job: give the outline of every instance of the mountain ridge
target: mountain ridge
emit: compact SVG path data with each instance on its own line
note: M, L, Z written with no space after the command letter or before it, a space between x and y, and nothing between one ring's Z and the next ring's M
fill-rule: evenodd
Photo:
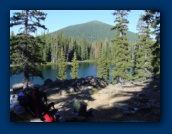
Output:
M92 20L94 21L91 21L79 24L71 25L58 30L51 33L49 34L53 36L54 36L60 33L62 33L65 37L67 36L71 36L75 38L73 39L79 39L83 37L85 37L85 39L92 42L98 39L103 40L107 39L110 40L115 37L116 31L117 30L111 30L111 29L113 26L97 20ZM126 34L129 41L129 42L133 43L138 41L138 37L137 34L130 31L127 31Z

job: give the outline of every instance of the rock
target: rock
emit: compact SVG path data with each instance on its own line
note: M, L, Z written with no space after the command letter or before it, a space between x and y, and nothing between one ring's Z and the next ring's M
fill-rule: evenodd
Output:
M90 82L91 86L96 87L98 84L96 80L96 79L93 78L93 80L92 78Z
M91 85L93 83L96 83L97 82L95 78L92 78L90 81Z
M93 89L93 86L87 86L87 89Z
M31 119L30 122L45 122L39 119L41 118L34 118L36 119Z
M148 83L153 82L154 79L152 78L150 79L148 79L142 82L143 83Z
M94 87L90 86L81 86L80 89L83 90L90 90Z
M62 85L62 81L58 80L54 80L56 81L51 82L48 87L50 88L57 87L58 85L58 87Z
M123 103L113 103L109 105L109 106L113 107L112 106L119 109L126 111L129 110L129 106L127 104Z
M68 93L72 93L76 91L75 90L73 87L68 87Z
M48 85L54 81L52 80L48 78L48 80L47 78L44 82L44 85Z
M89 81L95 77L92 76L88 76L84 79L87 79Z
M106 81L100 80L99 82L99 86L103 88L104 88L108 85L104 82Z
M59 94L63 96L67 94L66 90L62 90L59 92L61 93Z
M18 84L14 84L12 87L13 91L15 91L22 90L24 85L23 83L16 83Z
M85 79L85 83L89 83L89 80L87 79Z
M18 95L17 94L13 94L11 95L10 96L10 104L13 103L18 102Z
M81 93L85 95L90 95L92 93L88 90L82 90Z
M81 90L77 87L73 89L75 89L75 92L79 92Z

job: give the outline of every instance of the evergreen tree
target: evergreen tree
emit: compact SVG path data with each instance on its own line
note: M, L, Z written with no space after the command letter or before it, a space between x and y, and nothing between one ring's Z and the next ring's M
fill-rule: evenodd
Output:
M115 79L117 83L123 83L126 81L124 80L130 79L130 75L128 74L131 68L131 54L129 48L129 43L126 37L126 31L128 30L127 25L129 22L126 17L127 17L129 11L127 10L117 10L112 14L116 16L115 22L118 23L110 30L114 30L114 28L117 32L117 33L114 40L113 38L114 46L114 60L112 61L115 66L115 67L112 71L111 75L113 76L113 79Z
M153 58L152 63L154 74L155 77L159 75L160 75L160 11L158 10L145 10L146 14L142 17L142 21L143 20L147 23L149 23L154 30L153 33L155 36L155 42L153 46L152 45L152 50Z
M77 60L77 56L75 51L74 53L72 61L72 65L71 72L70 74L72 79L78 78L78 72L79 64Z
M105 51L101 50L103 49L101 47L99 50L97 62L97 77L102 78L104 78L108 83L109 79L109 69L110 67L108 61L106 57L106 55Z
M11 45L11 42L10 45L10 64L14 64L14 62L12 58L13 57L13 53L11 53L11 52L14 48L15 47ZM14 38L15 34L14 35L14 31L11 31L10 36L10 40Z
M97 59L97 77L102 78L103 77L103 73L101 72L103 72L102 61L103 56L102 58L103 54L102 49L100 47Z
M65 58L64 54L63 49L61 49L60 56L58 60L58 77L56 77L60 80L63 80L67 78L66 71L66 67Z
M89 58L90 60L94 60L95 59L94 56L93 51L93 47L94 46L90 47L90 51ZM92 42L92 44L93 44L93 43Z
M38 44L43 44L43 43L39 37L35 37L32 35L30 34L36 33L37 29L37 28L41 28L46 29L46 27L40 23L40 22L45 20L46 16L46 14L40 11L36 10L22 10L22 12L15 12L11 18L10 19L10 27L17 26L21 26L20 30L21 32L15 36L12 37L10 41L10 47L12 47L12 49L10 51L11 59L9 60L16 61L14 62L18 65L16 68L12 68L11 73L14 74L22 72L24 73L24 77L25 85L29 82L29 78L31 77L38 76L42 78L43 78L43 76L42 72L37 69L36 65L38 65L44 63L45 63L42 59L41 55L40 54L40 48Z
M150 36L151 32L150 31L149 24L144 22L141 17L140 21L139 19L138 27L137 25L139 32L139 40L136 45L135 52L135 60L134 75L134 79L137 81L143 81L148 79L152 77L153 68L151 63L152 59L152 44L153 44Z

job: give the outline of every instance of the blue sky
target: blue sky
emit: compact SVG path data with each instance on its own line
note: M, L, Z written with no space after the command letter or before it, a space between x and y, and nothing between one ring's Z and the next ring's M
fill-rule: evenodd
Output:
M40 10L47 14L46 20L43 22L41 23L43 24L49 29L49 33L53 32L68 26L73 25L79 24L95 20L97 20L111 25L115 25L114 20L115 20L115 16L111 14L115 11L113 10ZM139 18L141 14L145 14L143 10L131 10L131 11L128 16L128 19L130 23L128 25L129 31L136 33L137 32L136 27ZM10 28L10 32L12 30L16 33L14 34L18 33L18 31L19 27L12 27L14 28ZM21 10L10 10L10 17L11 17L13 13ZM43 30L39 29L41 30L38 30L37 34L41 34L42 31L43 33Z

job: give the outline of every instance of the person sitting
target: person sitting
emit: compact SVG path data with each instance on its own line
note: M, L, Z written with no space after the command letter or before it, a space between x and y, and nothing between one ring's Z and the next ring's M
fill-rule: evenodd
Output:
M42 115L40 119L45 122L55 122L59 121L60 116L57 109L54 107L54 102L52 102L45 107L43 113L42 111ZM54 109L51 109L52 108Z

